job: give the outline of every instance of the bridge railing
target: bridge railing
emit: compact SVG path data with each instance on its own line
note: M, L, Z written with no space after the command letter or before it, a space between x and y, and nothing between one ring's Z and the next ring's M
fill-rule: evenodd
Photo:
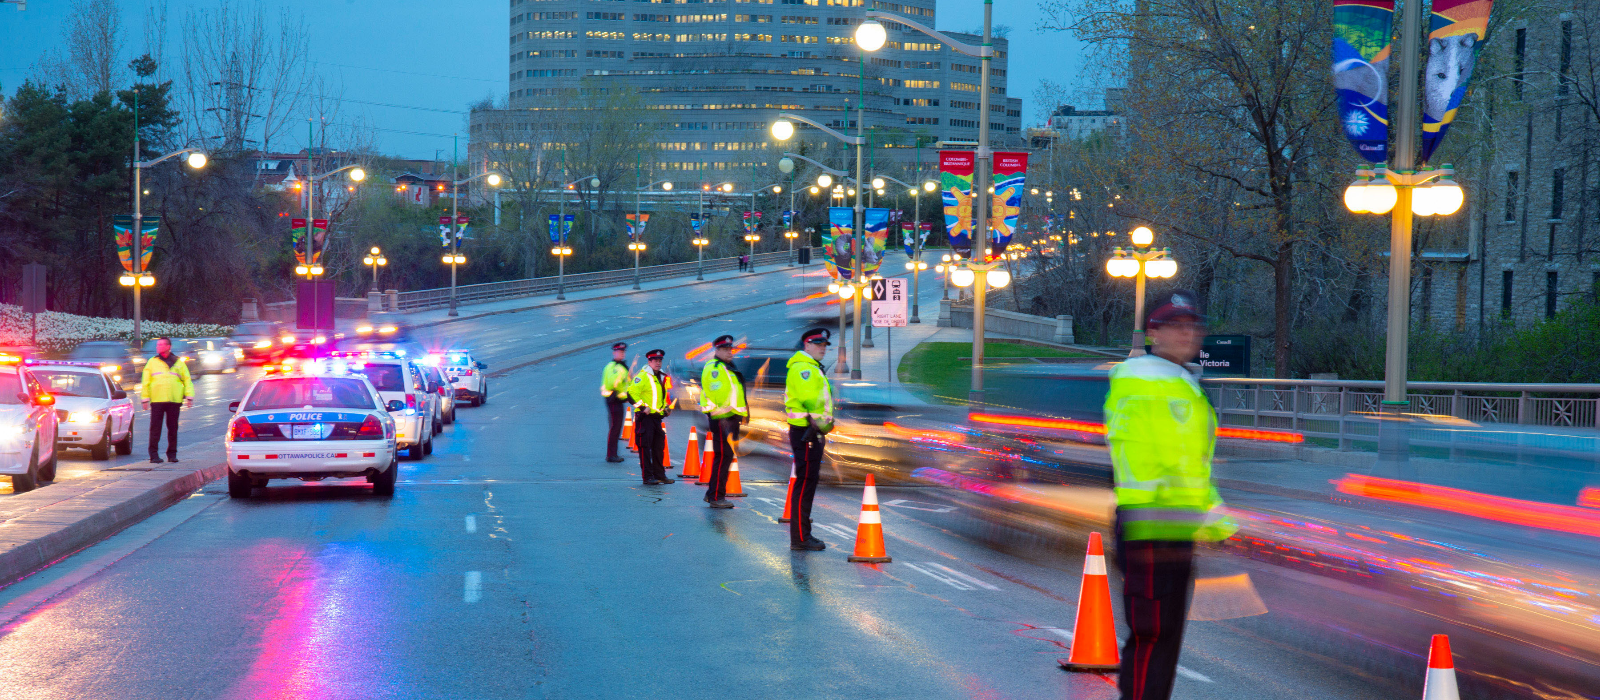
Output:
M555 293L560 285L557 276L545 276L536 278L456 286L457 305L511 298ZM634 269L630 267L622 269L570 274L565 275L564 286L569 290L625 284L633 281ZM440 288L402 292L396 295L398 310L404 312L418 311L449 306L450 288ZM694 275L699 262L692 261L679 263L639 267L639 279L643 281ZM790 258L789 250L756 254L751 261L758 267L786 264ZM708 259L704 260L704 271L709 273L738 269L737 257Z

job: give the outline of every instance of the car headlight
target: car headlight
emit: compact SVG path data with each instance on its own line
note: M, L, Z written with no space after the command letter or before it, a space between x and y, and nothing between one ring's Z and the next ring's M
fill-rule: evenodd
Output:
M391 334L397 332L397 327L392 325L385 325L378 329L380 333L385 334Z
M13 424L9 425L0 425L0 439L12 439L21 437L26 431L25 426L18 424Z
M253 347L256 349L263 349L270 348L272 345L271 341L267 340L261 340L254 343Z
M369 325L364 325L357 328L357 333L362 334L367 334L373 332L373 327Z
M119 369L119 365L109 364L104 364L99 367L100 371L105 372L114 372Z
M78 411L69 413L68 422L73 423L90 423L97 422L98 418L97 412L83 411Z

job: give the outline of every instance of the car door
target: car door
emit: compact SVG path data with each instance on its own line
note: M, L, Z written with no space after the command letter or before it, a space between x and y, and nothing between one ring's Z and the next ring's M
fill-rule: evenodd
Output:
M36 421L40 450L40 460L45 463L55 455L55 445L58 438L58 417L54 405L41 405L32 402L30 414ZM23 372L26 390L29 397L38 397L47 393L43 386L31 372Z
M134 412L132 402L125 391L102 373L102 377L107 383L108 395L111 399L108 413L111 417L112 435L110 439L115 440L117 436L129 430L132 417Z
M429 382L419 366L408 361L407 366L411 379L413 393L419 395L419 412L424 416L427 427L431 430L432 421L438 406L438 398L435 392L431 391Z

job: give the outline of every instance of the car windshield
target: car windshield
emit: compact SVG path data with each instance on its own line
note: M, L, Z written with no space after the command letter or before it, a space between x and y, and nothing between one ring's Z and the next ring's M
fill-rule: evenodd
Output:
M23 390L17 374L0 372L0 405L19 405L24 402L18 396Z
M73 350L70 357L79 358L119 358L125 356L127 352L125 347L117 345L86 345L79 346Z
M402 365L392 364L369 364L364 366L362 370L377 390L389 392L402 392L407 389Z
M242 409L246 411L297 408L360 409L374 410L375 406L370 394L360 380L343 378L304 377L263 380L258 383Z
M109 398L106 382L99 372L91 371L44 369L34 369L33 374L45 387L47 392L60 396L70 396L96 398Z

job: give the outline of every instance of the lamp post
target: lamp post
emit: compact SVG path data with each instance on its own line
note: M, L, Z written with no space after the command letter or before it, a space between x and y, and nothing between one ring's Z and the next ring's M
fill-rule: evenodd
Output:
M779 120L773 123L771 130L773 137L780 141L786 141L794 135L794 125L789 120L802 122L820 130L839 140L856 147L856 183L862 182L864 135L864 100L858 100L857 136L848 136L807 118L786 112L779 113ZM850 284L860 284L862 280L861 248L864 242L864 210L861 189L858 185L854 192L853 242L854 256ZM861 307L861 295L852 293L854 300L854 322L851 335L852 355L851 379L860 379Z
M942 300L949 300L948 293L949 289L950 275L953 271L954 267L952 263L952 255L948 254L944 254L941 258L941 263L935 266L936 272L942 275Z
M989 144L990 94L991 60L995 53L992 43L992 14L993 0L984 0L982 45L974 46L956 41L938 31L901 16L874 10L865 13L868 20L859 25L855 33L856 43L865 50L875 51L886 43L886 29L874 19L882 19L897 22L921 32L945 44L960 53L981 59L979 107L980 116L975 157L973 211L974 215L973 256L980 263L967 265L974 270L985 272L985 282L992 277L994 266L988 262L990 197L982 195L992 182L992 154ZM986 284L977 284L974 288L972 375L969 402L980 403L983 399L983 382L984 334L986 303Z
M134 211L132 221L131 273L120 277L119 281L122 285L131 287L133 291L133 342L137 347L142 341L142 288L155 285L155 278L143 269L142 194L142 170L181 155L187 155L186 162L192 170L203 168L207 163L207 155L198 148L181 149L148 161L140 161L140 144L136 103L133 148L133 197Z
M457 301L457 279L458 267L465 262L465 256L459 253L459 187L482 178L490 187L498 187L502 180L501 176L491 171L487 171L463 180L459 179L457 164L452 164L452 230L450 238L450 252L444 256L444 262L450 265L451 273L450 302L448 316L453 317L458 316Z
M1136 279L1134 328L1129 358L1144 355L1144 312L1147 277L1169 278L1175 275L1178 267L1176 261L1170 258L1170 249L1152 249L1153 233L1149 228L1140 226L1128 234L1133 246L1125 250L1120 247L1113 248L1113 255L1106 263L1106 272L1114 277L1130 277Z
M756 204L756 195L769 189L775 194L780 194L783 190L781 183L774 183L759 188L753 189L751 193L751 212L754 213L759 211ZM747 234L744 238L750 244L749 263L747 267L747 272L754 273L754 244L760 240L759 235L754 233L752 229L752 233Z
M672 182L665 180L650 183L641 188L637 187L638 171L636 166L636 210L634 219L635 235L627 248L635 254L633 289L640 290L640 254L645 248L642 238L644 227L644 222L642 218L642 192L658 184L662 185L663 191L670 192L673 187Z
M372 291L379 291L378 280L378 268L387 264L386 258L382 256L381 249L374 245L370 250L368 255L363 258L363 263L372 268Z
M600 182L597 176L592 175L585 178L581 177L563 184L561 189L557 224L559 235L558 245L552 248L552 254L558 256L558 300L564 300L564 262L566 257L572 255L572 249L567 245L565 240L567 229L564 211L566 198L566 193L574 188L576 184L588 178L590 188L599 188Z

